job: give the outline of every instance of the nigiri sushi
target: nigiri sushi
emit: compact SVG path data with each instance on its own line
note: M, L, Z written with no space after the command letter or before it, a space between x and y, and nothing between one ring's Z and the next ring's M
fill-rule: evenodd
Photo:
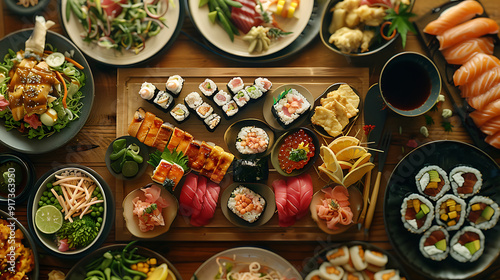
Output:
M474 16L482 14L484 10L480 3L476 1L472 0L467 0L447 9L435 20L427 24L423 30L426 34L437 35L441 34L445 31L461 23L473 18Z
M480 37L487 34L495 34L499 32L499 27L495 20L488 18L480 17L482 18L476 18L463 23L449 29L444 32L436 37L440 44L440 50L442 50L461 42L470 39Z
M489 120L480 127L480 130L487 135L493 135L500 131L500 116L496 116Z
M500 99L496 99L496 100L490 103L482 110L477 110L470 113L469 115L477 126L480 127L492 118L500 115Z
M489 104L495 100L500 98L500 84L497 84L497 85L493 87L486 92L478 95L471 98L468 98L467 101L471 107L475 108L477 110L481 110Z
M442 54L446 60L450 64L461 65L465 63L478 53L482 53L492 55L494 50L494 41L492 37L481 37L467 40L463 42L450 47L442 51Z
M462 97L473 97L481 94L486 92L499 83L500 83L500 67L496 67L487 71L482 74L472 82L464 85L460 86L461 94Z
M482 74L487 71L493 68L500 66L500 61L496 56L478 53L463 65L455 72L453 76L454 84L457 86L466 84L472 82Z

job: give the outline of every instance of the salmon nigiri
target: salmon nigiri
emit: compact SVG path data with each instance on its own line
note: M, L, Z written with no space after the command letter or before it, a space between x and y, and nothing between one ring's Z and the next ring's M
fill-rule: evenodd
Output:
M481 127L483 125L488 121L493 118L500 115L500 99L496 99L496 100L491 103L490 103L483 109L474 111L468 115L472 118L477 127Z
M454 73L453 78L454 83L456 86L463 85L469 83L473 81L485 72L490 70L493 68L500 66L500 61L496 56L478 53L463 65Z
M498 33L499 27L495 20L488 18L480 17L482 18L476 18L463 23L449 29L440 35L436 37L440 44L440 50L442 50L461 42L469 39L476 38L480 37L487 34L494 34Z
M450 64L460 65L464 64L474 56L475 54L480 53L489 54L489 55L493 54L494 48L494 41L492 37L481 37L467 40L463 42L450 47L442 51L442 53L446 60Z
M480 127L480 130L484 133L488 135L493 135L500 131L500 116L496 116L488 121Z
M475 108L476 110L480 110L486 107L487 105L495 100L500 98L500 84L497 84L497 85L493 87L486 92L476 96L467 99L467 101L471 107Z
M482 14L484 10L480 3L476 1L472 0L467 0L447 9L435 20L431 22L425 27L423 31L428 34L435 35L440 35L445 31L461 23L473 18L474 16Z
M498 149L500 149L500 131L494 134L495 135L490 135L485 138L485 142Z
M460 86L461 93L462 97L472 97L477 96L486 92L494 86L500 82L500 67L496 67L492 69L480 75L480 76L470 83Z

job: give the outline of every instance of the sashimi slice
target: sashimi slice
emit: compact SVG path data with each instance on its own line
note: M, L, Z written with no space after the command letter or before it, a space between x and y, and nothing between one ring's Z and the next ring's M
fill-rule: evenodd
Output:
M193 226L202 226L207 225L214 216L220 191L220 187L216 184L212 182L208 182L207 186L204 200L202 210L197 216L193 215L190 222Z
M498 84L490 89L486 92L476 96L467 99L467 101L471 107L475 108L477 110L481 110L487 106L487 105L495 100L500 98L500 84Z
M483 8L479 2L472 0L466 0L454 6L449 8L443 12L441 14L437 19L429 23L423 30L426 33L433 35L437 35L441 34L445 31L461 23L473 18L474 16L482 14L484 12Z
M495 20L487 18L482 17L473 19L451 28L436 37L440 44L440 50L442 50L461 42L469 39L476 38L480 37L487 34L494 34L498 33L499 27Z
M493 135L500 131L500 116L497 116L489 120L479 128L484 133L488 135Z
M198 215L199 215L203 208L203 205L206 191L207 183L207 178L203 176L199 176L198 179L197 185L198 187L196 192L193 198L193 202L192 203L193 209L191 217L194 218Z
M237 28L243 32L244 34L248 33L253 26L254 26L255 22L254 18L249 16L242 13L234 12L234 8L231 14L231 20Z
M308 213L309 207L313 197L313 185L311 176L308 174L304 174L297 177L299 179L300 191L300 198L299 211L296 218L299 219L303 217Z
M255 8L256 4L257 3L253 0L234 0L238 2L239 2L245 6L252 8Z
M298 214L300 205L300 184L299 180L295 177L291 177L293 178L289 178L286 180L287 188L287 195L288 215L294 217Z
M285 180L274 180L272 184L275 194L276 205L278 210L279 226L282 227L287 227L292 225L295 223L295 219L288 214L287 205L288 205L287 200L287 186Z
M481 37L468 40L450 47L442 51L442 53L446 60L450 64L461 65L465 63L478 53L482 53L492 55L494 50L494 41L492 37Z
M198 176L193 173L189 173L186 177L184 184L182 187L181 192L179 199L179 211L181 215L186 216L190 216L192 213L193 203L193 199L197 190L197 188Z
M487 143L494 147L498 149L500 149L500 132L498 132L493 135L490 135L485 138L486 143Z
M453 76L454 84L457 86L466 84L472 82L482 74L496 67L500 66L500 61L496 56L478 53L463 65L455 72Z
M498 99L490 103L482 110L476 110L469 114L469 115L477 126L480 127L488 121L493 118L500 115L500 99Z
M461 96L465 98L472 97L485 93L499 83L500 83L500 67L496 67L485 72L472 82L471 83L460 86Z

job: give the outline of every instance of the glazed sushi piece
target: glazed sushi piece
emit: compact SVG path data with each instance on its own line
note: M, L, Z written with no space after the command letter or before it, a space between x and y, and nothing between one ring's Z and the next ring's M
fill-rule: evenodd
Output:
M325 262L320 265L319 269L320 275L322 279L337 280L342 280L343 276L344 276L344 270L341 266L337 266L332 264L329 262Z
M147 82L144 82L141 86L139 93L140 97L148 101L152 101L155 96L155 94L157 91L157 90L156 86L151 83Z
M154 147L160 151L163 152L169 141L174 129L173 125L167 122L166 122L161 125L161 126L156 136L153 146Z
M211 132L215 131L215 130L218 126L220 124L221 118L218 114L214 113L213 113L204 120L204 123L207 129Z
M337 248L336 248L327 252L326 255L327 260L331 263L331 264L340 266L344 265L348 263L350 259L349 250L347 246L342 246Z
M246 91L246 90L243 89L239 91L233 96L233 99L240 108L242 108L246 106L250 100L250 97Z
M226 119L230 119L231 118L237 114L239 110L238 105L234 102L236 101L230 101L222 107L223 112Z
M481 230L478 229L471 226L466 226L455 234L452 238L450 242L450 255L456 260L463 263L476 261L482 254L484 250L484 245L485 239L484 235Z
M172 95L171 95L165 91L159 91L154 99L153 103L159 108L166 111L170 108L173 103L173 99Z
M387 269L375 273L374 275L374 279L377 280L400 280L401 278L398 270L392 269Z
M210 180L216 183L220 183L223 179L227 171L232 163L234 159L234 155L230 153L226 152L224 152L220 158L220 159L210 178Z
M221 107L228 103L230 100L231 102L231 95L228 93L222 90L218 91L213 98L213 100L217 105L217 106Z
M181 140L177 146L176 149L176 151L180 153L181 151L184 155L191 141L192 141L194 137L189 133L188 132L184 132L184 134Z
M188 119L188 118L190 114L186 106L182 104L179 103L174 106L174 107L170 112L170 114L174 119L176 121L179 123L181 123Z
M440 261L446 259L449 253L449 236L448 232L444 228L440 226L434 225L425 232L422 236L419 243L419 248L423 256L429 259L436 261Z
M411 194L404 199L401 208L401 219L403 223L405 228L411 232L416 234L420 234L427 230L431 226L434 216L434 208L431 202L427 199L421 195L417 194Z
M415 180L418 191L432 200L437 200L443 196L450 188L450 183L447 174L443 169L436 165L431 165L423 168L419 171L415 177Z
M133 137L137 137L136 136L145 118L146 112L143 108L139 107L134 113L133 119L128 128L128 134Z
M224 152L224 151L221 147L217 146L215 146L211 151L210 155L206 158L205 162L202 169L201 168L200 174L206 177L210 178L218 164L221 157Z
M253 223L259 219L264 209L266 202L264 198L260 195L255 192L244 186L239 186L233 190L228 201L227 205L230 210L239 217L249 223Z
M272 87L272 83L269 79L260 77L255 79L254 84L263 94L267 93L271 88Z
M194 140L190 142L187 149L186 148L185 156L187 157L188 161L187 165L188 165L189 168L192 168L192 164L197 158L200 151L200 149L202 142L198 140Z
M204 103L197 108L196 107L196 112L199 118L201 119L205 119L210 115L213 113L213 109L211 105L205 102Z
M153 113L147 112L146 112L144 120L141 125L137 133L136 137L140 142L144 142L144 141L146 138L149 130L153 124L156 117Z
M450 194L444 196L436 202L435 210L436 216L435 218L438 225L442 225L449 231L453 230L457 230L463 225L465 218L466 209L466 205L465 201L458 197Z
M253 101L260 99L263 95L262 91L256 86L254 85L249 86L245 87L245 90Z
M472 167L466 166L457 166L450 171L449 176L452 189L454 194L462 198L467 198L472 196L480 191L482 184L482 175L480 171Z
M469 202L467 209L467 219L471 225L475 227L483 230L487 230L493 228L497 223L499 219L500 215L500 210L498 204L491 199L487 197L477 195L473 197Z
M269 171L267 158L260 158L258 159L237 159L233 166L233 182L241 182L254 183L267 180Z
M204 95L209 98L211 98L218 92L218 88L215 82L210 79L207 78L206 80L199 85L199 88L203 95Z
M154 182L161 184L163 184L167 178L169 172L173 165L169 162L163 159L159 163L154 170L152 175L151 178Z
M279 124L285 129L290 127L295 121L308 112L311 105L307 99L295 89L288 89L278 95L279 96L275 101L271 109L273 114L276 118Z
M177 75L172 75L174 76L170 76L166 83L166 91L175 97L178 97L183 87L184 81L184 80L181 76Z
M193 161L189 160L188 162L188 166L192 169L197 172L200 172L204 166L204 165L206 161L210 155L213 148L213 146L203 141L200 146L199 151L195 158L193 155Z
M185 132L179 128L177 127L175 127L172 133L172 135L167 145L167 149L171 152L178 148L177 147L182 140L183 140Z
M198 92L191 92L184 98L184 102L186 106L190 109L194 111L201 105L202 105L204 101L203 100L201 96Z
M169 189L175 190L175 188L178 184L182 178L184 174L184 169L179 165L175 163L173 163L169 171L166 179L163 183L163 185L167 187Z
M151 147L153 146L154 142L159 131L163 123L163 120L156 116L151 127L150 128L144 141L144 144Z
M242 89L244 89L245 86L243 81L241 77L234 77L228 82L227 87L230 93L235 94Z

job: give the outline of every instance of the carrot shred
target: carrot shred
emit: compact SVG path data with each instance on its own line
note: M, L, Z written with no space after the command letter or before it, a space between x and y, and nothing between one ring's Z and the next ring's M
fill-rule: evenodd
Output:
M83 66L74 60L70 58L65 56L65 60L75 65L78 69L83 70L84 68ZM48 50L44 50L44 53L50 54L54 53L52 51Z
M55 71L57 77L63 85L64 91L64 95L62 100L63 106L66 110L67 106L66 101L68 92L66 84L61 74L57 71Z
M387 36L385 35L383 29L384 31L385 26L393 24L389 21L387 21L383 23L380 28L380 32L382 37L386 40L390 40L394 38L396 34L396 30L393 30L392 34L389 36Z

